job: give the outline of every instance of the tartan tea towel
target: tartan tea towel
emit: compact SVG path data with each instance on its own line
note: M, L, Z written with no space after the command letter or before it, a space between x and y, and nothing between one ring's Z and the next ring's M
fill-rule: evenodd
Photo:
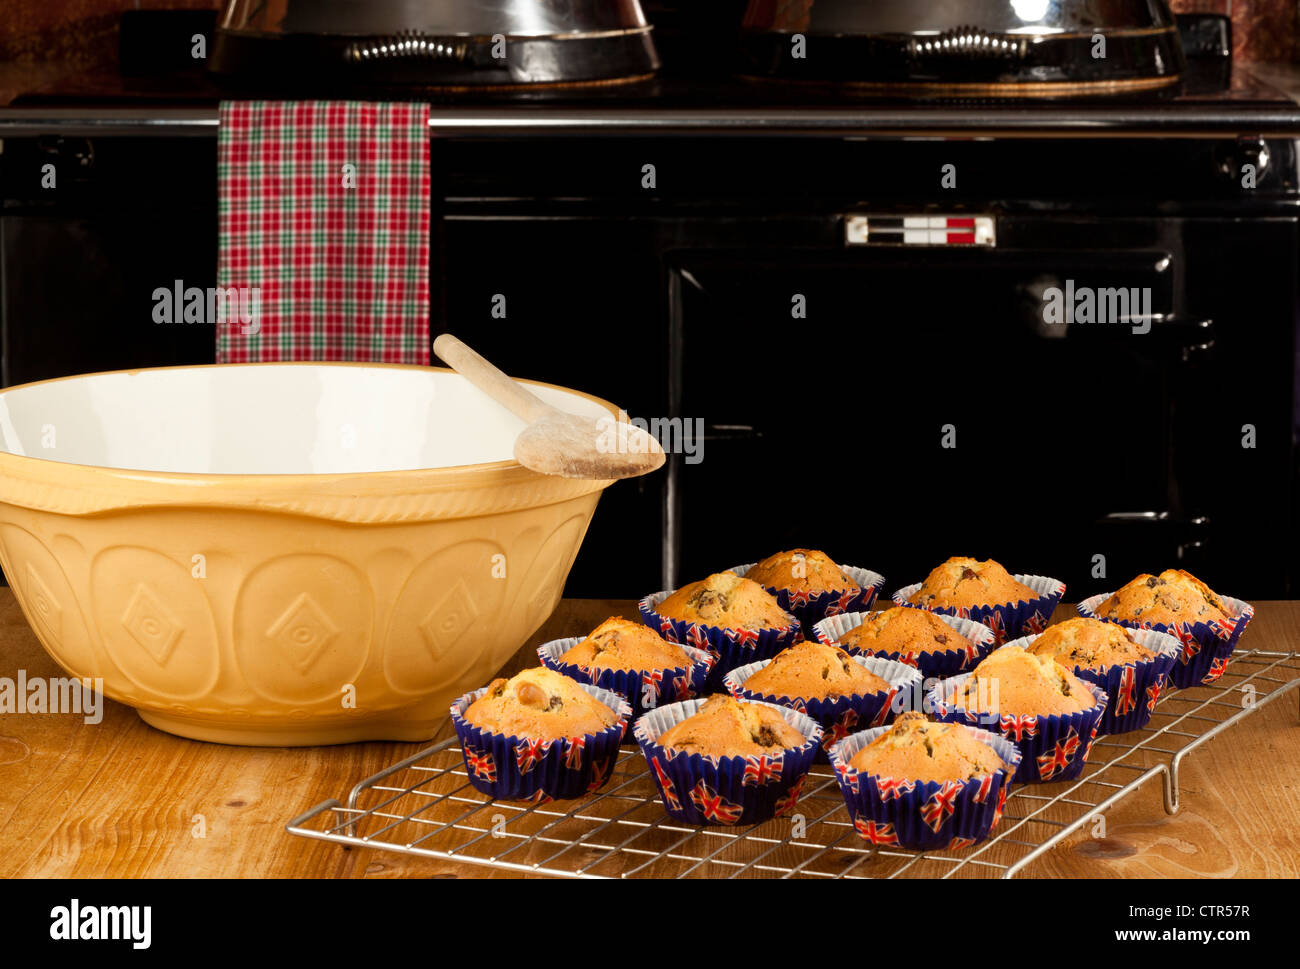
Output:
M307 360L429 364L429 255L430 197L428 105L411 103L242 101L221 103L218 149L219 234L217 362Z

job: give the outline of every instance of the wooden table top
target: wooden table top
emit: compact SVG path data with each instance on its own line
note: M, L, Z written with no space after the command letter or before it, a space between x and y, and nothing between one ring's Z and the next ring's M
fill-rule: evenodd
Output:
M354 783L421 749L419 744L369 743L323 748L242 748L187 741L147 727L129 707L105 700L103 722L91 727L77 714L0 714L0 877L503 877L490 869L371 850L352 850L287 834L286 821L325 799L344 796ZM1158 783L1145 785L1107 813L1107 837L1098 841L1084 832L1033 862L1026 875L1076 877L1300 877L1300 721L1294 696L1268 705L1189 754L1182 771L1180 813L1165 815ZM0 589L0 677L64 675L40 646L8 589ZM636 615L629 601L566 600L502 672L534 665L536 644L591 629L610 614ZM1242 645L1288 652L1300 649L1300 602L1262 602Z

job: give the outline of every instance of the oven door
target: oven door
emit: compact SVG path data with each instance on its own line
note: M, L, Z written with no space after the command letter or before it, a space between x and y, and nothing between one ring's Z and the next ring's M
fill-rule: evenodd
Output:
M215 158L212 143L203 139L64 138L46 137L6 140L0 168L0 329L3 382L10 385L88 372L213 362L216 335L211 321L185 317L186 294L205 292L216 283L216 233ZM41 188L39 174L46 165L57 178L49 190Z
M1056 220L1001 224L997 248L898 246L677 252L669 274L674 355L669 369L672 413L704 420L703 460L674 457L670 467L665 579L671 585L791 546L819 547L848 564L888 571L887 592L918 580L949 555L995 556L1014 572L1047 574L1067 581L1072 600L1113 588L1138 573L1180 566L1253 595L1282 595L1286 568L1262 554L1244 558L1242 535L1289 515L1291 319L1249 320L1249 297L1218 301L1186 254L1188 238L1235 230L1172 220L1064 228ZM1245 266L1236 286L1270 288ZM1295 253L1294 225L1277 238L1283 252ZM1223 473L1225 465L1259 470L1247 480Z

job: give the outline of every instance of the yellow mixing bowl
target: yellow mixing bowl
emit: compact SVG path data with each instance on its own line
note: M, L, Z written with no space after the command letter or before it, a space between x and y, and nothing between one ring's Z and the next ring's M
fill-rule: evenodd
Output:
M32 628L50 654L75 677L102 678L105 695L135 707L146 723L199 740L252 745L313 745L369 740L423 741L434 733L456 695L486 682L553 611L603 488L611 482L562 479L531 473L510 457L520 421L451 371L420 367L298 363L165 368L71 377L12 387L0 392L0 562ZM617 412L615 405L562 388L532 383L535 393L556 407L594 416Z

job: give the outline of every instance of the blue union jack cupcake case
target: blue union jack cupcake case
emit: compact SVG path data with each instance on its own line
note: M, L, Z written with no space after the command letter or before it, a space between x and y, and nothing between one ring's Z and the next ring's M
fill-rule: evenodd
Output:
M890 728L880 727L853 734L834 745L829 756L854 827L860 837L874 845L916 850L963 849L984 840L1000 821L1012 778L1006 769L964 780L928 781L881 777L859 771L850 765L852 757ZM971 728L972 734L989 746L1015 772L1023 757L1014 742L988 731Z
M641 621L668 641L708 651L716 657L716 662L706 681L705 688L709 693L724 689L723 678L726 673L742 665L775 656L778 652L802 638L802 628L798 619L790 614L790 623L784 627L759 630L733 629L663 617L656 610L672 591L663 591L643 598L638 605Z
M927 651L915 654L899 651L862 653L851 646L840 643L842 637L863 623L871 612L831 616L817 623L813 630L814 637L823 644L840 646L850 653L874 656L907 664L916 667L924 678L942 679L971 669L997 646L996 637L991 629L973 620L938 612L934 614L972 644L968 647Z
M811 636L814 625L828 616L870 610L885 582L885 577L871 570L853 566L841 566L842 571L858 585L858 590L839 592L829 591L817 594L764 586L767 591L774 596L782 609L800 619L805 636ZM744 578L756 563L750 563L730 569L738 575Z
M984 713L956 706L951 699L973 674L967 673L940 682L926 695L926 704L938 720L996 731L1017 745L1022 757L1014 778L1015 783L1036 783L1075 780L1081 775L1096 738L1100 722L1109 702L1108 694L1094 683L1085 682L1097 702L1088 709L1066 715L1003 715ZM1020 648L1008 645L1001 648Z
M933 607L910 603L910 599L921 587L922 583L914 583L895 591L891 597L897 605L924 609L939 614L954 615L973 620L992 630L999 645L1021 636L1043 632L1066 590L1066 585L1059 580L1044 576L1017 574L1012 578L1039 594L1034 598L1014 603L960 607Z
M759 701L790 708L806 714L823 728L822 751L817 760L824 761L832 744L865 727L889 724L893 719L892 701L900 693L910 694L922 681L920 671L901 663L875 657L853 656L856 663L889 683L889 690L874 693L832 697L827 699L780 696L753 692L744 686L752 675L773 662L768 659L734 669L723 678L729 692L738 699Z
M689 667L655 670L623 670L603 668L593 670L560 661L563 655L583 640L579 636L545 643L536 650L543 665L581 683L588 683L619 694L630 702L633 719L658 706L700 696L710 671L716 661L712 653L689 646L681 647L693 661Z
M461 746L469 782L479 791L495 799L531 801L537 803L580 797L601 787L609 778L631 716L631 707L620 694L585 684L579 684L583 690L615 711L619 720L601 732L580 737L553 739L537 739L504 734L474 725L465 720L464 714L471 704L486 692L488 686L466 694L451 704L450 713Z
M772 755L710 757L687 753L659 745L655 740L667 730L698 712L706 700L696 698L653 710L634 722L634 735L645 757L667 813L674 818L694 825L727 825L752 824L790 813L796 806L808 772L820 747L822 729L811 718L794 710L769 704L808 740L803 745Z
M1100 619L1134 629L1148 629L1174 636L1180 642L1182 649L1169 674L1169 682L1173 687L1184 688L1216 682L1226 670L1229 660L1254 613L1254 606L1242 600L1220 595L1221 599L1233 613L1227 623L1199 622L1170 626L1166 624L1107 619L1096 615L1096 609L1114 593L1104 593L1081 601L1076 607L1081 616Z

